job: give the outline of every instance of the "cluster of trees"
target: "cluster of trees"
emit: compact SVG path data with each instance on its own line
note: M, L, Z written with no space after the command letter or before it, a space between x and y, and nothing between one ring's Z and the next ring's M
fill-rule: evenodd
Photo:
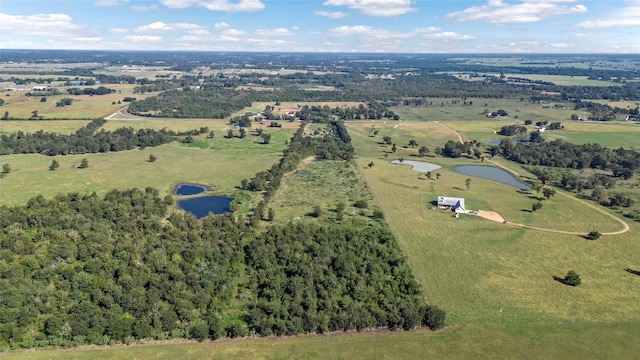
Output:
M26 133L19 131L14 134L1 134L0 139L0 155L15 154L38 153L48 155L62 155L107 152L129 150L137 147L141 148L157 146L173 141L176 136L182 136L206 133L209 128L202 128L180 133L165 129L160 130L146 129L121 128L113 131L97 130L107 121L102 119L96 119L72 134L62 134L45 132L41 130L34 133Z
M613 150L597 144L587 144L579 145L560 140L541 143L525 143L521 142L516 144L507 139L503 139L498 147L499 154L508 159L523 164L579 169L588 168L607 170L616 169L616 173L621 177L627 178L631 176L633 171L640 167L640 152L636 150L620 148Z
M114 89L110 89L103 86L100 86L96 88L78 88L76 87L67 89L67 93L73 95L104 95L112 93L114 93L117 91Z
M386 106L379 102L369 102L367 106L361 104L357 107L337 107L332 108L328 106L310 106L306 105L295 115L304 121L311 121L315 123L326 123L333 119L347 120L364 119L379 120L383 118L398 120L399 116L392 111L386 108Z
M519 125L506 125L508 126L503 126L499 132L497 132L501 135L508 136L518 136L523 135L527 133L527 129L525 126Z
M482 153L479 149L480 143L475 140L467 142L462 143L450 140L445 143L444 147L439 147L439 146L435 148L435 153L442 156L453 158L457 158L463 155L473 156L478 159L482 157Z

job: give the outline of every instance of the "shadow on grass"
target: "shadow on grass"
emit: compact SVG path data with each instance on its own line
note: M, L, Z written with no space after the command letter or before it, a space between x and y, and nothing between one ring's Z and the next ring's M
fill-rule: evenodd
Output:
M556 281L568 286L572 286L566 283L565 278L557 277L558 276L553 276L553 279Z
M533 211L529 209L521 209L522 212L527 212L532 213Z
M543 201L544 199L544 198L533 195L529 196L529 198L537 201Z
M433 200L435 201L431 201L430 204L433 206L437 206L438 204L437 200Z
M453 187L453 189L464 191L465 190L459 187Z
M626 268L625 271L627 272L635 275L640 276L640 271L631 269L630 268Z

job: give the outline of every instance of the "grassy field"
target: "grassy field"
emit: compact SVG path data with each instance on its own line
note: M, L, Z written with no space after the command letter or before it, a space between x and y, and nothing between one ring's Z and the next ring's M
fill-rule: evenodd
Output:
M577 202L559 196L543 201L544 207L536 213L525 211L534 200L512 188L494 182L473 178L471 190L467 191L464 186L465 177L447 170L448 160L441 158L428 159L444 166L440 180L423 180L407 166L403 167L381 161L380 151L372 154L368 149L380 146L362 130L367 126L350 122L349 129L359 156L357 162L362 166L373 160L381 164L363 172L378 202L405 250L416 275L425 288L428 300L448 309L452 323L461 324L504 323L525 328L534 324L558 323L568 325L574 322L583 326L617 321L640 320L640 295L632 290L640 279L624 271L626 267L639 268L640 245L635 240L639 225L634 223L630 232L593 242L574 236L519 229L469 216L456 219L449 213L434 209L431 203L438 195L461 196L467 199L468 207L496 211L506 218L554 228L571 228L586 231L593 220L601 227L620 228L619 224L581 206ZM583 275L583 285L574 290L553 280L553 276L563 276L570 268ZM402 149L392 157L409 157L414 150ZM417 137L418 143L428 143Z
M205 135L196 136L193 144L184 144L172 143L153 148L101 154L87 154L51 157L34 154L3 156L2 161L11 165L12 173L0 180L0 204L11 205L23 204L30 198L39 194L49 198L57 193L76 192L96 192L101 195L113 188L122 189L137 187L143 188L149 186L159 189L164 194L168 194L178 182L193 182L211 186L214 191L230 192L245 178L250 178L259 171L268 169L281 155L285 143L295 130L291 128L268 129L264 130L273 135L269 145L260 144L259 137L249 135L243 139L224 139L226 125L222 121L212 122L206 122L212 130L217 130L214 139L207 139ZM90 167L86 169L72 168L78 165L82 158L88 158ZM47 170L53 159L59 160L60 168L54 171ZM146 162L152 153L159 159L152 163Z
M12 134L18 131L22 131L26 133L33 133L43 129L46 132L52 132L64 134L69 134L73 133L84 126L89 123L89 120L16 120L12 121L0 121L0 133L5 134Z
M11 92L11 96L4 96L5 103L2 107L2 114L8 111L10 118L21 119L26 119L31 118L33 111L37 111L38 116L44 119L92 119L105 117L115 112L127 104L121 101L126 97L134 97L138 99L142 99L156 94L152 93L142 94L133 94L133 85L107 85L106 87L117 90L119 92L103 95L71 95L63 94L46 97L47 102L41 102L41 96L26 96L27 91ZM56 103L63 98L69 98L74 99L72 105L61 107L56 107ZM119 100L122 104L117 104Z
M538 121L568 121L574 113L582 118L590 115L585 111L575 111L570 103L563 102L547 104L533 103L525 100L515 99L466 99L467 103L472 102L472 105L463 105L463 101L459 99L457 104L453 104L451 99L441 99L436 98L428 100L433 104L429 106L398 106L390 108L404 120L412 121L416 120L421 121L425 120L438 121L477 120L487 120L486 112L493 112L503 108L509 115L505 117L491 119L497 122L506 120L517 121L532 120L534 123Z
M55 360L96 359L168 359L304 359L419 359L426 358L449 359L489 358L494 359L572 359L581 360L586 358L601 359L625 358L616 354L632 354L640 349L638 342L629 341L628 335L639 330L637 323L604 324L596 327L560 324L538 325L516 329L508 326L493 324L471 325L463 327L452 327L436 333L428 331L394 332L370 332L290 337L196 343L157 344L66 350L53 350L3 354L6 359L36 360L43 359ZM589 349L588 354L583 349Z
M640 125L628 122L585 122L566 120L560 123L565 127L560 130L547 131L542 134L543 138L549 140L562 139L575 144L596 143L606 147L614 148L623 147L627 148L634 147L640 147L640 142L638 139L640 135ZM482 141L486 140L507 138L492 132L499 131L502 126L516 124L522 125L523 121L506 120L463 121L450 121L445 124L454 129L462 135L465 141L476 139ZM536 131L536 126L528 126L528 131Z

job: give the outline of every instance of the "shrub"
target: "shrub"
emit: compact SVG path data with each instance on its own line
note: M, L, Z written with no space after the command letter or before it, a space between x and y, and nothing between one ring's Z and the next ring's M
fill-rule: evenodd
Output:
M596 240L602 235L596 230L591 230L586 236L587 239L592 240Z
M563 282L567 285L573 286L577 286L581 284L581 280L579 275L574 271L570 270L565 276L563 280Z
M362 200L362 199L360 200L356 200L358 201L354 202L353 206L360 209L364 209L368 208L368 203L366 200Z

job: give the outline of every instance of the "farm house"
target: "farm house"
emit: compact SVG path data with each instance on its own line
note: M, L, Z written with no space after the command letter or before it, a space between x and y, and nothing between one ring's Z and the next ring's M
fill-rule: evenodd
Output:
M439 196L437 203L438 207L444 209L448 209L456 212L457 213L466 213L465 206L465 200L466 199L462 198Z

